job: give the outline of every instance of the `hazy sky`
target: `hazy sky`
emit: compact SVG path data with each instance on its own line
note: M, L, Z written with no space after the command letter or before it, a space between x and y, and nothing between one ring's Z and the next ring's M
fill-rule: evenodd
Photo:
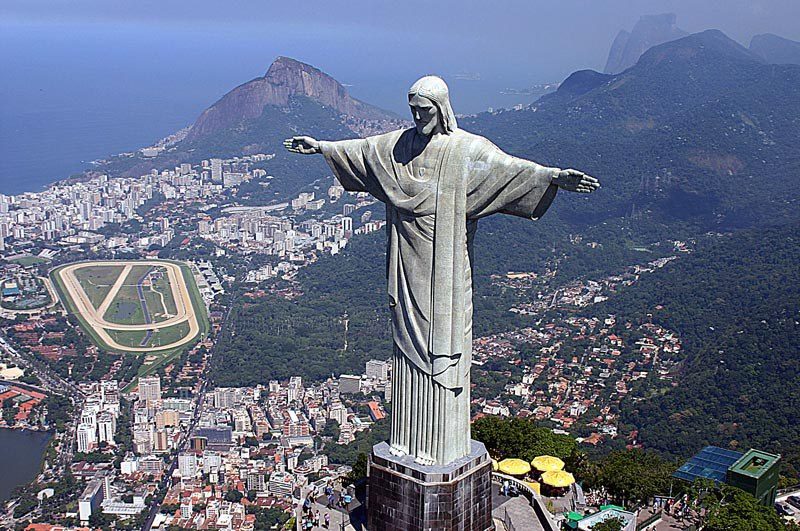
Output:
M235 40L250 43L253 47L297 57L346 80L358 81L365 75L381 75L381 71L439 71L447 75L463 71L478 72L485 77L512 71L525 72L534 80L559 80L578 68L603 68L610 42L621 28L630 29L642 14L676 12L679 26L691 32L716 27L746 45L753 34L769 32L800 40L800 0L524 0L380 1L374 0L274 1L64 0L4 0L0 5L0 19L3 23L74 28L76 32L94 24L110 28L141 28L143 32L167 31L177 40L190 34L205 36L209 40ZM264 57L260 65L253 65L253 75L260 74L272 57Z
M277 55L286 55L314 65L348 86L353 96L407 116L405 91L417 77L435 72L449 81L455 112L468 113L533 101L533 96L503 94L505 88L522 89L537 83L558 82L577 69L603 69L611 42L620 29L631 29L641 15L674 12L679 26L690 33L716 27L746 46L753 34L771 32L800 41L800 0L438 0L401 2L372 0L242 1L178 0L0 0L0 191L11 182L30 190L34 179L47 183L81 167L82 161L141 147L193 122L200 112L235 86L263 74ZM461 73L477 74L477 81L455 76Z

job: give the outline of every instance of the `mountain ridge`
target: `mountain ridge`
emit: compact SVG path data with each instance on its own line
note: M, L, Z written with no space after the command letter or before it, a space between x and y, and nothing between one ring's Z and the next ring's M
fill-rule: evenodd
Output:
M634 66L614 76L580 74L585 86L570 92L570 82L553 95L542 98L526 109L483 114L462 123L464 127L487 136L510 153L554 165L576 166L600 178L604 185L600 198L585 203L576 198L567 199L571 219L597 222L629 212L661 224L690 219L707 229L731 223L745 226L769 213L790 216L799 198L778 176L800 170L793 139L800 135L800 109L790 103L800 98L800 68L793 65L770 65L717 30L708 30L650 48Z
M749 46L750 50L760 56L766 61L773 64L793 64L800 65L800 42L792 40L770 33L766 33L753 36Z
M279 190L286 192L298 190L310 182L327 174L327 164L315 158L302 160L285 152L281 142L290 135L306 134L322 138L350 138L380 133L401 127L407 123L394 114L351 97L343 85L320 69L284 56L279 56L262 76L236 86L203 111L191 126L159 143L160 151L156 157L145 156L141 151L131 156L119 156L109 159L98 169L112 175L138 176L153 170L168 168L184 162L198 162L198 153L204 158L220 157L225 158L257 153L276 154L268 164L271 172L281 177L270 184L270 198ZM267 199L260 195L252 200Z
M619 32L612 43L603 73L612 74L619 73L634 65L643 53L653 46L686 36L687 32L677 27L676 23L677 17L673 12L663 14L642 16L630 32L624 29Z
M201 113L189 130L187 140L192 141L204 136L216 133L250 120L256 119L263 113L266 106L288 108L293 97L301 96L306 97L341 114L357 120L389 120L397 117L393 114L351 97L345 87L328 74L310 65L285 56L278 56L270 66L264 76L253 79L234 88Z

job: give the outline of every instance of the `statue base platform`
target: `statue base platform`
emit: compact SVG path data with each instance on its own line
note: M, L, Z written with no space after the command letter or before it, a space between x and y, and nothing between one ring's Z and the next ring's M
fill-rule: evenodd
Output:
M374 445L369 465L367 500L367 530L372 531L414 531L418 530L467 531L481 531L494 530L492 515L491 460L483 444L473 440L471 444L471 453L446 465L420 465L410 456L397 457L390 453L388 443L384 442Z

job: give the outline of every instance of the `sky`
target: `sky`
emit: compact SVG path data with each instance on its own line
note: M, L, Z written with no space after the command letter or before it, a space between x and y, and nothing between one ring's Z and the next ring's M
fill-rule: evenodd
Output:
M442 0L430 1L338 0L281 2L242 0L1 0L0 11L0 193L33 189L83 168L89 160L149 145L193 121L204 109L237 85L264 74L275 57L282 54L316 66L347 86L353 96L406 116L405 92L417 77L436 73L449 81L455 113L470 113L527 102L524 95L504 96L505 89L523 89L538 83L559 82L578 69L603 69L611 42L621 29L631 29L641 15L676 12L678 26L691 33L715 27L746 46L753 34L769 32L800 41L800 0Z
M391 83L432 72L453 76L462 72L477 73L486 81L493 79L523 82L559 81L578 68L602 69L611 42L620 28L630 29L642 14L676 12L679 26L690 32L716 27L746 45L753 34L771 32L800 41L800 0L464 0L450 1L310 0L291 2L256 1L84 0L4 0L0 5L0 25L24 27L34 33L60 33L77 37L107 30L138 41L143 54L152 54L153 60L170 61L170 50L154 52L146 41L159 32L163 40L181 52L182 40L187 46L200 39L231 49L232 56L209 56L209 68L218 68L222 62L237 62L239 67L225 66L233 76L222 89L264 73L275 54L287 55L317 66L353 88L354 94L369 79ZM388 88L369 99L379 104L388 101ZM76 49L77 53L92 54L91 50Z

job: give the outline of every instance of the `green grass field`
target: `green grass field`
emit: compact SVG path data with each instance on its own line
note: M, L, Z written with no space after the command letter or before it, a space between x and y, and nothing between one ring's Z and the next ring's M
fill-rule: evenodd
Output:
M117 324L142 324L146 323L144 311L139 296L137 285L142 278L149 274L151 282L144 282L142 290L150 317L150 322L156 323L164 321L177 313L176 304L170 286L168 277L164 269L137 265L132 268L119 291L104 316L107 321Z
M158 347L162 345L167 345L178 341L187 335L189 331L189 324L185 322L179 324L152 331L146 343L142 344L147 336L147 331L123 331L106 329L110 336L121 345L132 347Z
M100 305L121 273L123 266L89 266L75 271L75 276L91 301L92 305L96 308Z
M12 263L17 264L23 267L27 267L32 265L36 265L48 262L50 261L46 259L36 256L24 256L9 261Z
M151 275L151 285L144 288L144 293L151 316L154 322L160 322L177 313L177 308L175 300L173 296L169 280L165 270L159 268L162 274L157 274Z
M189 331L189 324L186 322L171 326L155 330L147 344L150 347L157 347L175 342L186 336Z
M124 331L105 329L112 339L121 345L132 347L139 347L146 336L147 331Z

